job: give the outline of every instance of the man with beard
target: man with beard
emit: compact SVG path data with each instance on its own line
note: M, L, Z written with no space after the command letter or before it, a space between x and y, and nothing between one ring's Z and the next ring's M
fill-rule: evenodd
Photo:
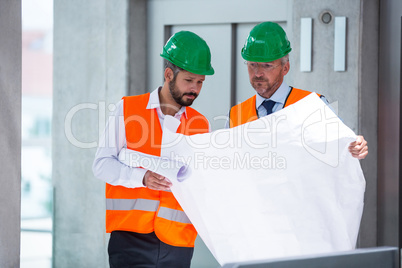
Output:
M312 92L290 87L284 82L284 77L290 69L289 54L291 47L285 32L277 23L269 22L264 22L257 25L251 30L243 48L241 54L247 65L250 82L256 93L253 97L231 108L229 114L229 119L226 125L228 127L234 127L270 114L298 101ZM360 159L364 159L368 153L367 143L363 136L357 136L357 140L350 144L349 149L353 157ZM328 103L324 96L320 96L324 102Z
M110 267L189 267L193 253L194 242L197 234L195 229L170 191L171 182L166 178L158 174L142 168L133 168L125 165L118 160L118 156L123 147L143 153L160 156L163 122L166 115L170 115L181 121L178 132L187 135L209 132L209 124L206 118L195 110L189 107L199 94L206 75L213 75L214 71L211 65L210 49L204 40L192 32L182 31L173 35L163 48L161 56L167 60L163 85L152 92L141 95L124 97L117 105L113 115L107 125L97 151L93 165L93 172L96 177L106 182L106 232L111 233L108 248Z

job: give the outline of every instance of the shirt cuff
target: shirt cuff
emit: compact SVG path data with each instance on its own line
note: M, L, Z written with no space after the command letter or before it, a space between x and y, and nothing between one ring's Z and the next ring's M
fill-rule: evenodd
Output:
M133 188L141 187L145 187L143 184L143 180L144 176L147 171L146 169L140 168L132 168L132 173L130 177L130 184L131 184Z

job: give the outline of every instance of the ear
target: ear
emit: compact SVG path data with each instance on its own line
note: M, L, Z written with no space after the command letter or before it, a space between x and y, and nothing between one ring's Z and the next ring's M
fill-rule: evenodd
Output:
M170 82L172 80L173 80L174 75L172 69L168 68L165 68L164 76L165 80L165 81Z
M284 76L288 73L290 69L290 64L288 60L285 65L283 67L283 74Z

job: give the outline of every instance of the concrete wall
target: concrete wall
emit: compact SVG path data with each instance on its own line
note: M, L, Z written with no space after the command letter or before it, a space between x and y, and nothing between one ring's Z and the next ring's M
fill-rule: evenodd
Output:
M54 0L54 66L53 143L54 219L54 267L108 267L106 247L108 238L105 232L104 212L105 214L104 183L94 178L91 168L97 144L99 132L103 130L105 121L110 111L108 105L118 102L127 91L127 60L128 56L127 45L128 34L127 27L128 1L96 0L82 1L74 0L70 1Z
M0 267L9 268L19 267L20 243L20 211L21 179L21 0L9 1L0 0L0 124L1 128L0 135L0 185L0 225Z
M367 184L365 196L365 204L358 246L363 247L376 246L377 238L376 234L377 226L377 108L378 98L378 46L379 0L341 0L337 1L329 0L309 0L305 1L293 0L292 29L293 35L292 44L293 50L290 57L294 86L307 90L323 94L337 111L340 117L355 133L363 135L369 142L369 156L361 162ZM300 72L300 19L306 17L313 18L312 67L312 72ZM334 71L334 20L336 16L346 17L347 22L346 31L346 70L342 72ZM333 16L331 23L326 24L321 21L321 14L328 10Z
M342 0L338 1L326 0L314 0L302 1L296 0L293 4L293 16L292 21L293 27L293 33L291 59L291 68L293 68L294 85L303 89L320 93L326 96L330 103L338 101L339 114L345 123L355 131L358 131L358 66L359 32L360 0ZM324 24L320 19L320 14L326 10L330 11L335 16L347 16L347 64L345 72L334 72L334 19L328 24ZM313 19L312 72L300 72L300 19L304 17L310 17Z

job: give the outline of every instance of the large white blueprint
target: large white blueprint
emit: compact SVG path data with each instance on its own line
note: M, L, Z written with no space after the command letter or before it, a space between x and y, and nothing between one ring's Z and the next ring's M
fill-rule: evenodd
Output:
M173 184L171 190L209 249L221 265L225 263L349 250L354 249L356 242L362 213L365 182L359 161L351 156L347 147L357 136L313 93L302 100L278 112L235 128L220 130L211 133L188 136L175 133L178 124L173 117L165 118L161 158L144 155L131 150L123 150L119 157L122 162L132 166L141 166L168 177Z

